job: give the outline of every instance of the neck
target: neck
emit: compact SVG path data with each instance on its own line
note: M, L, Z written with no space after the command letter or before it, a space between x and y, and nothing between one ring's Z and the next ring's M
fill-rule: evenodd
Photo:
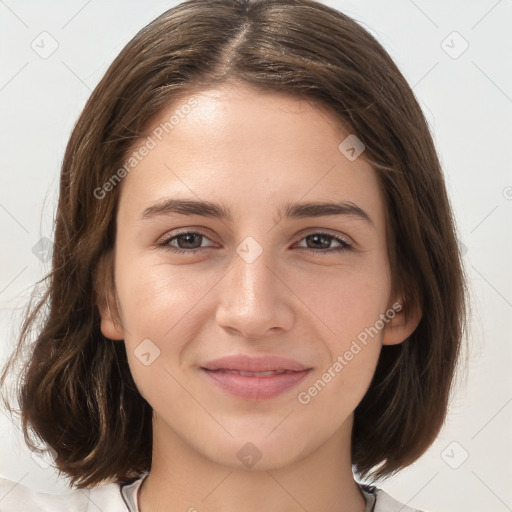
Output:
M310 512L363 512L365 508L365 500L353 476L350 455L352 416L344 425L313 453L289 465L267 470L245 469L218 464L197 452L155 417L153 421L153 449L151 470L139 490L139 512L206 512L210 511L237 512L242 509L246 512L259 512L263 510L286 512L297 512L306 510Z

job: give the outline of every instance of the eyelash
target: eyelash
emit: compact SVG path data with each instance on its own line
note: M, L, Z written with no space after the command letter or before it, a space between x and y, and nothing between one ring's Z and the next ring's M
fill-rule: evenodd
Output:
M182 249L170 245L171 241L185 235L198 235L208 239L208 237L203 233L195 231L186 231L174 235L163 240L157 243L157 245L174 253L187 254L195 254L201 251L212 247L189 249ZM345 239L338 237L328 233L320 232L312 232L300 239L299 242L308 237L314 235L319 235L330 238L333 241L340 243L340 246L330 249L313 249L305 247L301 247L301 249L306 249L316 254L323 254L335 252L343 252L352 249L352 245L348 243Z

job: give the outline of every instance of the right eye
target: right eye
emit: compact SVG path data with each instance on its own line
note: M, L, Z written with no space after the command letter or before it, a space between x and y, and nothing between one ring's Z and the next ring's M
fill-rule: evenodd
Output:
M204 239L209 240L203 233L197 232L182 232L169 237L168 237L158 243L158 245L172 252L194 254L200 251L200 247L211 247L211 245L205 246L200 242Z

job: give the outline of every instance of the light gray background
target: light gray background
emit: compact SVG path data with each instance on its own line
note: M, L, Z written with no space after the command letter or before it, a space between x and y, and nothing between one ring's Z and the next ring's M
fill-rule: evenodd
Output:
M445 427L431 448L415 465L379 485L400 501L431 512L504 512L512 509L511 481L512 439L512 395L511 376L512 240L510 235L512 216L512 69L512 0L452 1L398 0L324 1L353 17L371 31L390 53L413 88L428 119L446 174L447 184L454 207L473 299L470 337L467 341L468 373L460 375ZM2 249L0 255L0 363L13 347L19 316L34 283L49 267L31 250L43 236L52 239L52 221L57 198L59 168L70 131L90 93L114 57L139 29L177 2L161 1L70 1L0 0L0 130L0 224ZM66 481L57 479L55 471L34 460L7 415L0 413L0 475L41 491L66 493ZM59 48L49 56L45 54L57 43Z

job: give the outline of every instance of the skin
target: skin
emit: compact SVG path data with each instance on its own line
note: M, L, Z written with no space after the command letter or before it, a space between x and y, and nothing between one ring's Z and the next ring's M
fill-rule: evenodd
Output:
M421 317L419 311L405 320L399 312L306 406L296 396L317 381L364 329L373 325L399 297L392 296L390 270L386 246L385 205L375 170L361 157L351 162L337 147L349 134L331 113L314 104L285 94L257 91L243 85L226 86L181 97L155 119L152 127L167 119L192 96L199 102L123 181L117 217L115 265L115 290L106 309L101 311L103 335L125 342L130 368L139 391L153 408L153 467L139 494L140 511L272 511L287 512L364 511L365 501L353 478L350 455L353 412L368 389L383 344L400 344L414 331ZM300 361L313 369L304 381L276 397L261 401L232 397L213 384L198 369L205 362L228 354L276 354ZM373 224L353 215L325 216L277 220L278 209L284 202L349 201L366 211ZM142 211L166 198L216 201L232 211L232 221L198 215L162 214L141 220ZM157 243L181 230L203 233L205 238L173 240L174 248L200 247L198 254L176 254ZM143 365L134 352L143 339L150 339L161 353L149 366ZM235 251L247 236L253 237L263 250L250 264ZM251 469L242 463L236 453L250 441L262 457ZM351 241L351 250L335 251L340 245L333 237L316 241L307 236L320 232Z

